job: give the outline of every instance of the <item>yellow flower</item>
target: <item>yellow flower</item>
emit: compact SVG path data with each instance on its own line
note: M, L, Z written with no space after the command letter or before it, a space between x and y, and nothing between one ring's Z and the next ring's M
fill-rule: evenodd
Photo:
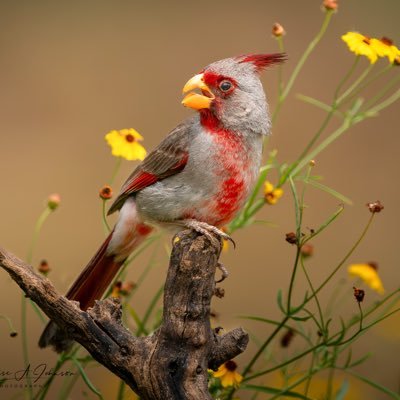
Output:
M390 63L394 63L395 59L399 56L400 56L400 50L394 45L392 40L385 37L381 38L383 39L378 39L372 38L371 41L371 46L372 46L379 57L388 57Z
M272 205L276 204L279 199L283 194L283 190L280 188L274 188L274 186L268 181L266 181L264 185L264 196L265 200L268 204Z
M378 55L374 46L372 46L371 41L372 39L357 32L349 32L342 36L342 40L347 44L350 50L357 55L361 55L366 56L370 61L373 65L378 59Z
M233 360L229 360L220 366L216 372L213 372L213 376L216 378L219 378L223 387L233 386L238 387L241 382L243 378L236 370L238 365Z
M362 264L351 264L348 268L348 272L350 276L355 277L361 278L369 287L377 292L377 293L382 294L384 293L384 290L382 282L379 276L377 271L377 267L375 263L366 263Z
M135 129L129 128L131 129L113 130L106 134L105 139L112 149L112 155L119 157L125 158L127 160L143 160L146 155L146 151L144 147L137 142L143 140L143 138Z

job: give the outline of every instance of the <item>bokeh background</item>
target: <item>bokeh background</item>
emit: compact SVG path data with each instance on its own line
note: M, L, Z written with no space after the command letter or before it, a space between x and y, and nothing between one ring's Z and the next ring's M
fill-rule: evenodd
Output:
M144 146L150 150L180 121L192 113L180 105L182 85L208 63L229 56L251 52L275 52L278 46L270 33L272 23L279 21L287 31L285 42L289 59L285 67L286 79L323 19L319 0L176 1L16 1L0 2L0 69L0 160L1 204L0 244L21 257L26 257L35 222L50 193L57 192L62 196L62 205L46 223L34 255L34 266L45 257L52 268L50 278L63 293L94 252L104 237L98 191L110 178L115 162L103 137L109 130L134 127L145 137ZM398 230L400 195L398 180L398 151L400 143L398 124L399 105L395 104L377 117L354 127L318 157L315 173L322 175L325 183L351 198L353 202L331 228L315 242L315 254L309 263L313 280L320 282L352 245L369 217L365 202L381 199L385 206L384 212L378 215L367 237L349 261L354 262L376 261L387 292L399 286ZM286 233L295 228L292 199L286 186L285 195L276 206L264 208L259 218L272 222L268 225L254 225L234 234L238 248L224 254L222 259L232 274L223 284L227 294L223 300L215 299L213 307L218 314L217 324L227 329L241 325L258 337L263 338L273 329L269 326L238 319L239 315L255 315L271 318L279 317L275 294L278 288L287 289L295 250L283 240ZM388 36L399 43L398 17L400 9L399 0L343 0L324 40L310 58L281 113L268 146L278 150L279 161L293 161L321 123L324 113L296 99L295 93L307 94L329 102L334 88L354 60L339 36L352 29L374 36ZM400 316L395 316L362 337L354 348L357 355L372 352L371 358L357 370L398 393L400 384ZM148 277L134 299L134 306L140 315L165 278L167 258L163 243L170 243L167 235L158 248L158 256ZM315 227L337 208L338 200L311 188L307 196L306 226ZM10 338L6 324L0 320L0 370L22 369L21 337ZM9 316L19 332L21 292L3 271L0 281L0 314ZM29 349L32 364L55 362L56 356L49 350L40 350L35 346L43 325L28 307ZM89 376L107 399L116 398L118 380L101 366L88 371ZM384 399L388 397L352 379L350 399ZM262 78L272 109L277 100L277 69L265 73ZM143 254L131 269L130 279L135 280L150 259L152 249ZM352 281L346 281L348 297L338 315L357 312L351 293ZM80 380L70 396L74 399L95 397ZM136 164L124 161L115 185L116 191ZM326 290L327 299L341 279L347 279L345 268ZM0 398L14 398L18 391L1 389ZM254 351L253 346L237 360L241 366ZM370 304L379 297L367 289L366 302ZM265 378L265 383L280 384L278 375ZM283 351L276 343L277 354ZM344 379L339 373L338 384Z

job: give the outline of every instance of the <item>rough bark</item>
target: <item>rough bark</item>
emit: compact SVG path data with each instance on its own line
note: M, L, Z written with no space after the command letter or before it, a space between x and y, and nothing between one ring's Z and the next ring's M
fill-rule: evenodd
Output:
M134 337L121 323L121 306L118 300L110 298L96 302L95 306L86 312L81 310L76 302L69 301L57 292L49 280L36 272L28 265L8 252L0 248L0 266L6 270L22 289L48 316L64 329L68 336L81 344L99 362L120 378L144 400L150 399L159 400L181 399L200 400L211 399L207 386L207 368L216 369L219 365L244 351L248 342L248 335L241 328L237 328L221 336L211 329L209 320L211 299L215 291L215 273L221 246L214 245L204 236L192 231L179 232L172 251L164 292L163 320L159 329L150 336L142 338Z

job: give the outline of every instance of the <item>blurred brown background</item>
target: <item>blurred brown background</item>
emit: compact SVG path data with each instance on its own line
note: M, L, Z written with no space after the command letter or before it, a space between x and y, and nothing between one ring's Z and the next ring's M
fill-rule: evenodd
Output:
M152 149L167 132L191 112L180 105L182 84L205 65L220 58L250 52L276 52L277 46L270 34L271 25L278 20L288 32L285 42L289 59L285 67L286 78L322 22L320 0L304 1L282 0L204 1L16 1L0 2L0 59L1 71L0 112L1 208L0 245L25 258L36 219L50 193L59 192L63 203L46 223L34 255L34 266L45 257L53 269L50 278L63 293L97 248L103 237L98 189L109 180L115 163L103 135L112 129L134 127L144 136L146 149ZM364 204L380 198L386 208L376 219L367 237L349 261L354 262L376 261L387 292L399 286L398 225L400 194L398 183L398 103L375 118L356 126L318 157L315 172L324 176L324 183L347 195L353 202L331 229L314 242L316 254L309 263L314 282L320 282L353 244L370 215ZM223 260L232 273L224 285L226 296L222 301L215 298L214 308L219 314L217 324L227 328L241 325L261 339L273 329L269 326L237 319L241 315L256 315L277 319L279 315L275 300L277 288L287 289L295 250L284 241L284 234L294 229L292 200L287 186L283 198L275 207L265 207L260 217L272 222L274 226L255 225L234 234L239 247L224 254ZM387 36L400 43L398 24L399 0L354 0L340 2L340 10L334 17L326 38L309 60L275 126L269 149L278 148L280 161L293 161L325 117L322 112L297 100L294 94L303 93L329 102L332 91L354 60L339 37L349 30L357 30L372 36ZM356 355L373 352L371 359L357 370L398 392L400 383L400 325L398 315L362 337L355 347ZM165 277L167 259L161 243L157 262L134 300L134 306L141 314ZM334 211L339 201L314 189L308 192L305 226L315 227ZM0 321L0 370L22 369L21 336L11 340L4 321ZM20 332L20 291L5 272L1 272L0 313L9 316ZM28 330L31 364L46 362L51 366L57 357L49 350L39 350L36 344L42 325L29 306ZM101 366L90 370L88 374L107 399L116 398L117 380ZM388 397L356 381L351 381L352 393L348 398L383 399ZM276 101L276 69L264 74L263 81L272 109ZM151 251L146 251L131 269L130 278L135 280L150 258ZM115 186L115 191L136 164L124 161ZM86 385L80 380L70 398L85 398ZM352 282L348 281L348 310L357 313L356 305L351 298ZM18 391L1 389L0 398L12 398ZM367 289L366 303L371 304L378 296ZM252 346L239 360L240 365L254 352ZM264 380L278 386L280 377L272 376ZM326 290L327 298L335 286L333 282ZM335 282L347 275L344 267ZM278 347L276 355L283 357Z

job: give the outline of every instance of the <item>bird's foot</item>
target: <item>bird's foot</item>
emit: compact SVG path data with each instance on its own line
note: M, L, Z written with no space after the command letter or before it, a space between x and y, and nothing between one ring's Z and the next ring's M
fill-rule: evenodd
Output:
M185 227L190 228L201 234L205 235L214 245L215 243L215 234L220 240L222 239L229 240L233 245L235 249L236 245L234 240L226 233L214 226L201 221L199 221L192 219L182 220L182 223Z

